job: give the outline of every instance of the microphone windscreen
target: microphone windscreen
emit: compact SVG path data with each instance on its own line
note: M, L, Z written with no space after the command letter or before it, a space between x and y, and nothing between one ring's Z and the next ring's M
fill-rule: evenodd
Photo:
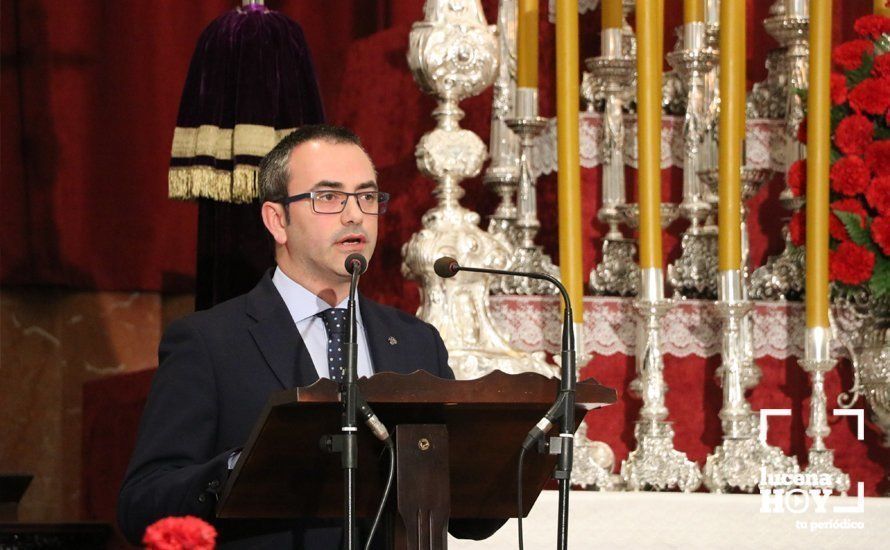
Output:
M357 269L359 275L363 274L367 268L367 259L362 255L358 253L352 253L345 259L345 268L348 273L353 273L353 271Z
M455 276L459 268L459 264L454 258L445 256L436 260L434 264L434 270L437 275L443 278L449 278Z

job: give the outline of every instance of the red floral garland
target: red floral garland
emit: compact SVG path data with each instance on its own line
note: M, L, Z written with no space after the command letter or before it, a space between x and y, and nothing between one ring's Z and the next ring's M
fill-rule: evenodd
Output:
M148 550L211 550L215 548L216 530L208 523L194 516L185 516L183 517L166 517L156 522L147 528L142 542Z

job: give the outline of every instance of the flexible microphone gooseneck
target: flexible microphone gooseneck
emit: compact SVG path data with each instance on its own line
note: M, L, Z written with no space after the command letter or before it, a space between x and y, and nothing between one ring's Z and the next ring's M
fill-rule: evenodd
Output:
M434 273L443 278L450 278L462 271L524 277L548 281L559 289L564 305L561 358L561 380L559 393L554 403L544 416L529 433L523 442L521 456L549 431L555 421L560 420L560 442L559 457L554 476L559 485L558 548L563 550L567 549L570 477L573 463L574 416L576 371L575 339L573 328L573 312L567 291L559 280L545 273L523 272L462 266L453 257L442 257L434 262Z

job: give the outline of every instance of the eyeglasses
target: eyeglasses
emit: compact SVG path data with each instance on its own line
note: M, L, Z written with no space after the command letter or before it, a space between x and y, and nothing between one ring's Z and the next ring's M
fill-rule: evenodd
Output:
M375 191L364 191L355 193L327 190L313 191L288 197L279 202L285 206L297 201L310 199L313 211L322 214L337 214L343 212L350 197L354 197L362 213L373 215L378 215L386 212L390 194L385 192Z

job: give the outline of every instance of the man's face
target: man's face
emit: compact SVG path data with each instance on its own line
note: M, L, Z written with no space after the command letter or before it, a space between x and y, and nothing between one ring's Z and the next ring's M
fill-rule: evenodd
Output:
M349 197L342 213L334 214L314 213L310 199L294 202L287 206L290 221L284 229L286 236L285 246L290 262L301 277L308 277L307 284L340 285L350 277L344 266L345 258L356 251L369 260L374 252L378 228L378 216L365 214L360 210L355 197ZM331 143L319 140L303 143L292 151L289 162L288 194L291 196L312 191L337 190L351 193L377 190L376 175L371 161L360 147L347 143Z

